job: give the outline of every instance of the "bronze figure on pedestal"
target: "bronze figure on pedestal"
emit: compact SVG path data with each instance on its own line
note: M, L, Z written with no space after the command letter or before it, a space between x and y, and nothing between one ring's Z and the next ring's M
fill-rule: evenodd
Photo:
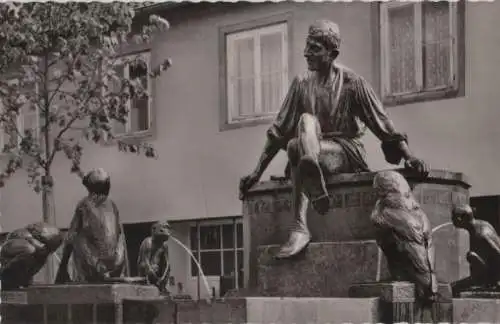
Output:
M408 281L415 284L416 296L420 301L434 301L437 293L438 285L435 273L434 254L431 232L431 226L428 218L414 197L407 181L398 171L381 171L374 177L373 186L377 193L378 199L370 218L376 229L376 237L377 243L386 257L391 275L391 281Z
M69 281L88 283L101 283L112 278L120 278L125 276L128 269L124 230L120 220L118 208L114 202L108 197L110 189L110 176L102 169L97 169L89 172L83 179L83 183L89 194L78 203L67 235L60 267L56 279L56 283L61 283ZM71 254L73 259L75 277L70 279L68 272L68 264Z
M297 254L307 246L311 238L307 223L307 208L310 201L316 211L324 215L329 209L330 201L325 182L325 176L336 174L369 171L361 139L367 126L381 141L386 160L393 164L399 164L404 158L406 166L424 175L428 173L428 168L423 161L415 157L408 148L406 135L397 132L373 89L364 78L335 61L340 52L340 35L338 26L331 21L321 20L312 24L309 29L304 52L309 71L305 74L294 78L275 121L268 131L266 144L255 169L251 174L242 178L240 182L240 199L243 199L253 185L257 183L270 162L280 150L286 150L288 157L290 174L293 187L293 211L295 223L288 240L276 255L277 258L287 258Z
M500 238L492 225L486 221L474 218L474 213L471 207L466 205L459 205L454 207L452 215L452 222L456 228L463 229L469 233L470 251L467 253L466 258L470 265L470 276L455 282L452 284L453 294L457 297L461 291L472 290L493 291L500 292Z
M168 248L167 243L171 234L171 225L166 221L161 221L153 224L151 231L151 235L143 240L140 247L138 261L137 260L139 276L146 278L147 283L157 286L161 293L167 295L169 294L168 283L170 276L170 268Z
M49 256L57 250L63 241L63 236L59 229L42 222L27 225L23 228L12 231L7 237L5 243L2 245L0 255L0 276L2 283L1 289L8 290L30 286L33 281L33 276L40 271L45 264Z

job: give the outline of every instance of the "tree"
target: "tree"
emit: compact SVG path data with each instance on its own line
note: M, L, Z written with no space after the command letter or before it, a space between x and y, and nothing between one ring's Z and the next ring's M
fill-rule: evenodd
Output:
M126 123L128 114L128 103L132 100L143 100L148 94L139 78L125 78L116 72L115 65L127 63L140 69L146 68L145 62L137 57L124 59L119 56L121 50L133 43L149 42L158 30L168 30L168 22L159 16L142 14L136 3L124 2L101 3L97 2L44 2L31 2L13 3L0 3L0 46L2 50L0 57L0 122L3 150L7 162L4 169L0 174L0 187L20 168L26 169L29 177L29 183L36 192L42 194L43 220L54 225L55 217L53 190L54 183L51 170L56 154L63 153L71 162L71 171L81 176L80 162L83 152L84 142L99 143L105 140L117 141L118 150L136 153L155 158L156 154L152 146L145 143L133 145L119 140L113 133L113 122ZM157 77L171 65L170 59L166 59L156 67L150 69L150 77ZM30 113L37 120L32 127L25 127L20 118Z

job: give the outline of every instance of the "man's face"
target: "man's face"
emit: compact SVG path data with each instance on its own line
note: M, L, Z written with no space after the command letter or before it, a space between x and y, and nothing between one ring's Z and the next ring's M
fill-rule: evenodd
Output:
M320 42L316 38L308 37L306 41L306 45L304 51L304 55L306 59L307 64L310 71L318 71L327 68L329 68L330 64L333 60L331 54L327 48Z

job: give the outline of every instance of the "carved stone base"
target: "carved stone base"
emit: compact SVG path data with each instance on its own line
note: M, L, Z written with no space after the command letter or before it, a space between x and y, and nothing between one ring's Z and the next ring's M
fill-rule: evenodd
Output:
M415 298L415 288L413 284L408 282L376 282L372 283L365 283L353 285L349 290L349 296L353 298L368 297L380 297L380 306L379 310L383 323L398 323L403 322L410 323L451 322L452 318L451 287L446 284L439 284L438 289L439 300L431 305L423 305L417 302Z
M357 241L359 242L311 243L305 251L292 259L278 260L272 258L280 246L268 246L259 248L258 286L256 290L261 296L288 297L347 297L349 288L353 282L374 281L388 275L385 259L374 241Z
M472 298L491 299L499 299L500 301L500 290L482 290L478 289L478 290L465 291L460 293L460 298Z
M372 187L374 172L355 174L344 174L330 177L327 181L328 191L332 199L329 211L324 215L320 215L310 208L307 221L312 237L312 243L346 242L375 240L374 228L368 219L376 200ZM259 247L284 244L288 239L289 231L293 221L291 195L291 186L289 182L266 181L255 186L243 202L244 233L245 251L245 282L250 287L258 287ZM407 175L407 179L415 196L428 216L433 228L450 222L453 203L466 203L469 199L468 185L463 174L432 169L427 179L420 179ZM468 265L463 260L468 248L465 234L458 231L451 225L443 225L433 236L436 255L436 273L438 281L451 282L468 275ZM344 272L353 271L362 264L349 263L335 265ZM301 278L308 273L313 277L314 269L301 268L305 271Z

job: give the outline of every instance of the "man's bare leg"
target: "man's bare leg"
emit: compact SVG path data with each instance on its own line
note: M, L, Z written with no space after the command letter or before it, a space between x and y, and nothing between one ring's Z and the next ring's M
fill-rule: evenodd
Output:
M292 187L292 211L295 219L290 232L289 240L281 247L279 252L274 256L277 258L287 258L297 254L307 246L311 238L307 223L307 212L309 200L302 190L298 176L297 161L291 163Z
M304 193L311 202L314 209L320 214L324 214L328 211L330 202L322 170L319 163L319 158L321 150L320 137L321 132L319 124L313 115L305 113L301 115L298 126L298 139L300 156L300 160L298 166L298 180L301 184L302 189Z
M308 194L303 190L304 178L307 178L310 182L305 184L313 188L320 188L321 192L315 192L312 199L316 198L316 202L325 202L325 200L317 199L318 196L326 198L326 207L323 212L328 211L329 205L329 200L322 172L319 163L319 156L321 149L321 144L319 140L320 129L315 117L309 114L303 114L300 119L298 127L299 131L299 137L290 141L288 145L287 151L290 164L292 179L292 195L293 211L295 220L289 236L289 240L281 247L280 251L276 254L275 258L287 258L297 254L303 250L308 244L311 238L307 224ZM303 174L302 170L306 170L307 174Z

